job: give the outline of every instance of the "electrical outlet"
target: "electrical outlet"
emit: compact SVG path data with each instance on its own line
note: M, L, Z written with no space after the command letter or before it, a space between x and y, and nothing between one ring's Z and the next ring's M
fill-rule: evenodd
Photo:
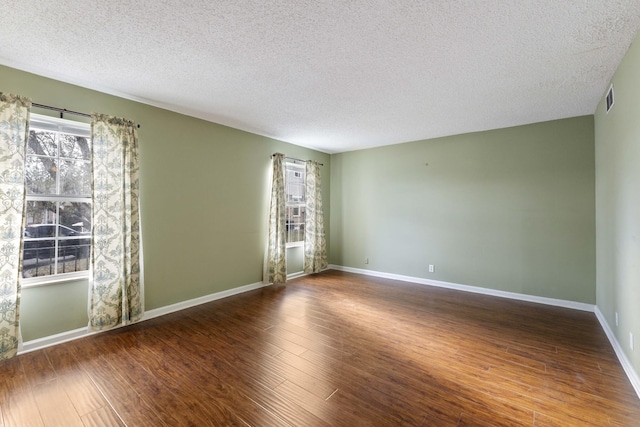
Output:
M435 269L434 265L429 265L428 267L428 271L431 273L432 273L436 270Z
M369 258L367 258L369 257L365 258L364 264L369 264Z
M634 348L634 338L633 333L630 332L630 348L633 352Z
M619 317L618 312L615 312L615 322L616 326L619 326Z

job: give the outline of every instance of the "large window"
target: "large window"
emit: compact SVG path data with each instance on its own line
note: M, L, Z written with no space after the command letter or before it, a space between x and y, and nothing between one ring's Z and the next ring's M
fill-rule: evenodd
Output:
M286 200L286 240L287 246L299 246L303 244L304 240L305 208L305 166L299 164L286 162L285 166Z
M24 233L23 279L65 274L85 275L89 267L89 259L91 244L91 197L90 164L91 152L90 129L88 124L32 114L29 126L29 136L27 146L26 171L26 225Z

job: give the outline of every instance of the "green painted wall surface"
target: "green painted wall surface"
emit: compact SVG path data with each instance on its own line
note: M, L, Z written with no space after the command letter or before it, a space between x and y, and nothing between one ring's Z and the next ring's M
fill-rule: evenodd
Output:
M595 116L596 162L597 275L597 305L637 373L640 372L640 143L640 83L637 78L640 73L640 44L637 36L613 77L615 104L607 115L604 99L599 103ZM630 350L630 333L634 334L636 341L636 351ZM615 322L615 312L619 313L619 327Z
M87 280L78 280L58 284L22 289L20 310L21 322L21 332L24 340L28 341L32 339L53 335L58 333L80 328L88 324L87 306L88 294L88 285Z
M34 102L84 112L99 112L128 118L140 124L141 202L145 273L145 303L149 310L225 290L261 281L267 225L270 157L274 152L283 152L288 156L322 162L323 195L327 232L329 228L331 158L327 154L223 126L125 99L0 66L0 90L30 97ZM86 326L86 287L66 284L24 290L21 324L25 341ZM301 251L292 251L289 257L292 273L301 267ZM73 313L59 313L74 306ZM32 109L34 113L46 114L43 110ZM84 301L80 308L74 301Z
M595 254L594 129L592 115L576 118L382 147L333 155L331 173L331 263L346 266L526 294L595 304ZM428 264L435 264L435 273L428 273Z

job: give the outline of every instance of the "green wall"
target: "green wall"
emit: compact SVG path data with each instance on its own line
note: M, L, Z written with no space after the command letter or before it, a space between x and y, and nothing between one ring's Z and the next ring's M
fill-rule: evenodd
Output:
M408 143L333 155L331 173L331 263L339 265L532 295L595 304L595 258L594 129L592 115L524 126ZM435 264L435 273L428 273L428 264Z
M325 227L329 227L331 156L323 153L139 103L9 68L0 66L0 90L30 97L34 102L84 112L99 112L128 118L140 124L141 203L145 274L145 301L147 310L153 309L221 291L261 281L267 225L270 157L274 152L282 152L289 156L322 162L323 198L326 215ZM21 325L23 337L26 341L86 326L87 282L82 281L23 289ZM301 270L301 251L293 249L290 254L291 273ZM47 114L44 110L32 109L34 113Z
M640 48L637 37L616 72L612 81L614 85L615 104L607 115L604 99L598 105L595 116L596 161L597 280L597 305L637 373L640 372L640 87L638 79L640 72ZM636 342L635 352L630 350L630 333L634 334ZM619 313L619 327L615 322L615 312Z

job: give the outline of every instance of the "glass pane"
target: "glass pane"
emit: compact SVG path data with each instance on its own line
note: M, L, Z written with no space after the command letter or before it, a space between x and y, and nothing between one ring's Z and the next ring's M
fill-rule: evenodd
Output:
M59 202L59 216L56 215L56 202L34 201L28 201L26 209L27 223L25 230L23 273L24 278L65 273L88 270L91 245L91 210L90 203L70 202ZM56 236L58 241L57 250L55 243Z
M25 238L24 244L23 267L23 278L43 276L55 274L55 240L41 240L33 241Z
M62 160L60 164L60 194L70 196L91 196L90 173L90 163L82 160Z
M25 176L27 188L27 194L56 194L56 174L58 169L55 159L48 157L27 156L25 167Z
M91 203L73 202L62 202L60 205L60 219L59 221L61 225L60 236L86 236L90 237L91 227Z
M291 167L286 167L286 186L285 190L286 194L286 203L304 203L305 190L304 169L302 169Z
M90 160L90 147L89 138L66 134L60 134L60 153L61 157L73 158L74 159Z
M305 210L304 206L287 206L285 215L286 231L286 242L289 243L303 241L304 237Z
M90 238L76 239L60 239L58 247L58 267L57 274L88 270L89 266L90 244Z
M25 237L39 238L40 237L53 237L55 232L54 225L57 221L56 208L56 202L46 201L26 201L26 222Z
M89 266L89 259L91 247L91 204L79 202L62 202L60 205L60 214L58 260L58 274L71 272L88 270Z
M23 278L35 277L74 272L79 271L85 271L89 269L90 239L60 239L58 245L57 270L56 272L55 240L32 240L26 239L24 243L23 272Z
M29 137L27 147L27 154L39 155L51 157L57 157L57 145L56 134L57 133L37 130L31 130L29 133Z

